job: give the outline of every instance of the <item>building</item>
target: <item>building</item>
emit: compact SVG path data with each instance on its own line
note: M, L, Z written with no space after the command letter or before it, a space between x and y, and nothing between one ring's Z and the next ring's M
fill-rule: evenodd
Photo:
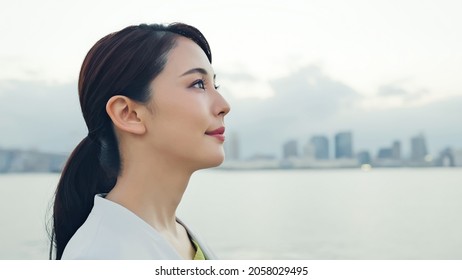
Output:
M378 167L399 167L403 165L403 163L401 157L401 143L398 141L394 141L391 146L387 147L380 148L376 157L373 162L373 166Z
M357 159L359 163L359 164L363 165L364 164L371 164L372 160L371 159L370 153L367 151L362 151L357 154Z
M461 167L462 167L462 149L456 149L458 150L453 150L454 164L454 166Z
M0 173L8 172L10 168L14 156L13 151L0 149Z
M293 158L297 158L298 156L298 144L296 140L288 140L283 146L283 158L286 159Z
M325 136L313 136L309 141L312 146L313 146L314 150L314 157L319 160L325 160L329 159L329 142L327 137Z
M399 141L394 141L392 145L392 159L397 160L401 160L401 142Z
M393 149L391 148L380 148L377 157L379 159L392 159L393 157Z
M398 160L402 159L401 158L401 143L398 141L394 141L391 147L388 147L380 148L377 155L377 159Z
M350 132L340 132L342 133L337 133L335 136L335 157L336 159L347 158L353 158L353 152L352 133Z
M225 142L226 158L228 160L236 160L234 161L240 160L240 143L238 135L235 131L230 134L229 140Z
M4 150L0 149L0 173L17 172L61 172L63 168L68 156L66 155L47 153L31 150L26 151L22 150L15 149L11 150Z
M447 167L454 167L455 165L454 153L453 149L449 148L445 148L445 149L441 151L439 156L437 165Z
M426 140L423 134L420 134L416 136L411 138L411 160L417 162L424 162L425 158L428 154L426 142Z
M308 141L304 146L303 149L303 158L308 159L314 159L316 158L315 151L316 153L315 147L312 143Z
M437 163L437 165L441 166L450 167L462 167L462 149L459 149L447 148L440 152L440 154Z

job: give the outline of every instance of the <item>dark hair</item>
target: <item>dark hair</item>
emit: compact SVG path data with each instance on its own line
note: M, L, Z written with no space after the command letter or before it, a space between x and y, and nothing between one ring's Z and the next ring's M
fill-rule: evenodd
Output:
M121 169L121 163L118 145L112 123L105 109L107 101L114 95L119 94L126 96L138 102L147 103L151 97L149 89L150 82L162 71L167 61L167 55L175 45L177 36L183 36L192 40L202 48L211 63L211 53L208 43L202 33L194 27L180 23L174 23L169 25L143 24L136 26L130 26L102 38L91 48L84 60L80 73L78 87L80 104L85 121L89 131L88 136L81 141L71 154L64 168L55 193L53 211L53 223L51 235L50 260L52 258L53 248L56 248L56 259L61 259L65 247L74 234L87 218L93 206L94 196L99 193L108 193L114 186L118 175Z

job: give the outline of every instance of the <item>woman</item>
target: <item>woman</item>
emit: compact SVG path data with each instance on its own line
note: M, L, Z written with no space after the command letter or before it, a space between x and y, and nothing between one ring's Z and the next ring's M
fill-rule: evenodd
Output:
M206 245L177 218L175 213L192 174L197 170L219 165L224 160L224 117L230 109L228 104L217 91L209 46L201 32L192 26L178 23L166 26L160 25L147 25L131 26L106 36L96 43L86 56L81 69L79 80L79 95L82 112L89 132L72 153L64 169L56 191L53 213L53 241L58 259L210 259L214 257Z

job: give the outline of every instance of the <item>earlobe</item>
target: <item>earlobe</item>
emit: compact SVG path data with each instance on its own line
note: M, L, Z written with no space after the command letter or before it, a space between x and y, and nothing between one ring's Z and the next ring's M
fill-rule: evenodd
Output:
M146 129L145 125L142 120L139 116L140 105L126 96L116 95L111 97L108 101L106 105L106 111L111 119L116 128L122 131L134 134L140 135L145 133Z

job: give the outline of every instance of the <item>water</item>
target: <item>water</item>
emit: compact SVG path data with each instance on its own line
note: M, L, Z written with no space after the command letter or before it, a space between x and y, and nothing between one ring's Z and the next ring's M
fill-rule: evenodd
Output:
M369 172L357 170L287 170L265 171L231 171L213 170L195 173L177 214L199 231L220 258L230 259L462 259L462 169L375 169ZM58 174L8 174L0 176L0 259L46 259L48 255L48 241L45 227L50 200L58 178Z

